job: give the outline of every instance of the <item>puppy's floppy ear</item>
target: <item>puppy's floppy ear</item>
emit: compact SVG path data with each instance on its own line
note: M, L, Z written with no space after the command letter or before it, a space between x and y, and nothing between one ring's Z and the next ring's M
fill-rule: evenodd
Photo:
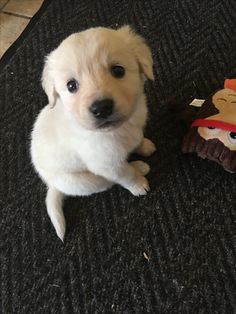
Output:
M145 41L141 36L136 34L130 27L131 26L124 26L120 28L119 27L118 31L122 36L123 38L131 48L133 51L138 61L141 70L148 79L153 80L154 80L153 67L153 61L151 51Z
M58 95L55 89L53 76L50 64L50 56L52 55L49 55L46 59L46 60L43 71L41 80L43 88L48 97L49 105L52 109L55 106L56 100L58 96Z

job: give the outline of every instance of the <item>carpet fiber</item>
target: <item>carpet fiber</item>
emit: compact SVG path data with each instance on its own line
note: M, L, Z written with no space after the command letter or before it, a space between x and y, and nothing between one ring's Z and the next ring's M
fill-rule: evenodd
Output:
M0 87L0 245L1 270L0 275L0 313L125 313L181 313L236 313L236 268L236 239L235 234L236 176L226 172L216 163L181 153L181 143L185 130L178 117L168 106L169 98L185 106L194 98L204 98L223 85L224 78L236 74L236 1L206 0L144 0L140 1L124 0L53 0L44 7L12 50L7 53L1 62ZM56 236L45 209L45 187L32 168L29 155L29 141L32 125L39 111L48 102L40 84L44 56L58 45L69 34L93 26L117 27L124 24L129 24L147 39L153 51L156 82L147 82L146 89L150 116L145 134L157 144L157 153L147 160L151 167L149 178L151 189L147 196L137 198L117 185L107 192L84 198L68 198L64 205L67 224L67 232L64 245Z

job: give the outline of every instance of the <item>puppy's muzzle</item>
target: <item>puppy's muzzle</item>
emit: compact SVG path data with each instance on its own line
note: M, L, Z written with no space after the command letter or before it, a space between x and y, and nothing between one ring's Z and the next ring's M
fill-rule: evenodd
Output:
M113 113L114 106L114 102L112 99L106 98L108 99L97 100L91 105L89 109L90 111L96 119L100 120L109 118Z

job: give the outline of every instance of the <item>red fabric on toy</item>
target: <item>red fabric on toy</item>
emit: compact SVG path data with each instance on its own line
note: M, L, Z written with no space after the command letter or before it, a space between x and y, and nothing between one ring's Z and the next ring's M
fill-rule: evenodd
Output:
M208 127L217 128L228 131L236 133L236 125L235 125L221 121L216 120L204 119L197 119L192 123L191 127L199 126L204 127Z

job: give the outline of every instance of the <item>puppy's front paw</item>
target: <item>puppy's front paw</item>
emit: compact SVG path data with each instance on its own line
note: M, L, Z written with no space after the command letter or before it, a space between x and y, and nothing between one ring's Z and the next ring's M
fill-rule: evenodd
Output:
M142 156L146 157L150 156L156 151L156 147L154 143L150 140L146 138L144 138L142 144L137 148L136 153L140 154Z
M150 166L146 163L142 161L138 160L139 161L134 161L130 163L135 169L137 171L144 176L148 174L150 170Z
M134 195L137 196L142 195L146 195L147 193L150 189L149 184L147 180L144 176L138 176L137 180L136 181L132 186L128 187L129 191Z

